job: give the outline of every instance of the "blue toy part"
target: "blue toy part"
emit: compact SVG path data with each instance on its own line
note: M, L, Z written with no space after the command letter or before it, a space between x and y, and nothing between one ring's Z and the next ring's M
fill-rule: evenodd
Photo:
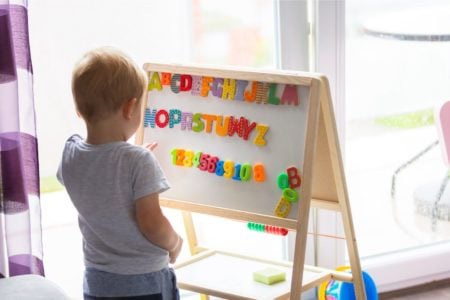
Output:
M331 280L328 283L325 293L325 299L348 300L356 300L353 283ZM365 289L367 300L378 300L378 296L377 289L375 283L368 273L362 272Z

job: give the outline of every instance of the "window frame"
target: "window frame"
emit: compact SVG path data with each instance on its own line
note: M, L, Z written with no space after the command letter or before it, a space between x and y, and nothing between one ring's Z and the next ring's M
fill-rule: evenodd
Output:
M301 1L286 1L281 0L276 1L275 18L277 48L276 53L277 68L290 70L299 70L324 73L328 76L333 102L336 109L336 116L338 132L342 144L344 133L345 117L344 94L345 38L345 9L345 1L319 1L315 0ZM341 240L308 235L305 263L331 268L344 264L346 255L345 245ZM336 236L343 236L343 232L340 215L335 212L311 208L309 227L315 232L324 232ZM286 243L286 259L292 259L295 246L295 237L291 234ZM293 27L296 34L291 33Z

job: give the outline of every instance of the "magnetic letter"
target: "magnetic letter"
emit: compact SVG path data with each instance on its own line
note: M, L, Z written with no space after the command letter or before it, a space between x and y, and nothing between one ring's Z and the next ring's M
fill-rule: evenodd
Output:
M193 117L192 113L188 112L184 112L182 113L181 122L181 130L186 130L184 129L191 130L192 130L192 123Z
M176 109L170 109L169 112L169 117L170 121L169 124L169 128L173 128L175 124L179 124L181 121L181 116L182 114L180 110Z
M145 109L144 122L144 127L149 127L149 124L151 128L154 128L155 126L155 116L157 111L158 110L154 109L152 111L148 108Z
M197 96L199 96L201 91L202 83L202 77L200 76L192 76L192 87L191 94Z
M289 179L289 184L291 189L293 189L301 186L301 179L298 173L298 169L296 167L292 166L292 167L287 168L287 172Z
M245 121L243 124L241 124L242 127L241 128L243 136L242 136L244 140L248 140L250 134L254 129L256 126L256 122L252 122L249 126L249 122L246 118Z
M212 129L212 125L214 121L215 121L217 117L215 115L203 114L202 117L206 122L205 132L207 133L211 133Z
M229 136L233 136L236 132L238 136L241 137L243 136L242 123L246 121L243 120L247 120L243 117L239 117L241 118L239 120L234 118L235 117L231 116L229 122L228 130L228 134Z
M289 202L282 197L281 197L275 208L275 212L274 210L275 215L282 218L286 218L290 212L291 206L290 202Z
M245 91L244 93L244 97L246 102L254 102L256 98L257 84L257 82L252 82L251 89L250 91Z
M180 74L174 74L171 79L171 88L172 92L177 93L181 92L180 91L179 85L180 81Z
M257 136L255 138L253 142L254 144L260 146L264 146L266 145L266 141L264 138L270 126L262 124L258 124L256 127L257 132Z
M215 78L212 84L212 88L211 89L213 96L220 98L221 98L222 94L222 87L224 80L221 78Z
M228 132L229 121L230 117L228 116L225 117L221 116L217 116L216 129L216 134L220 136L226 136Z
M201 132L204 128L204 124L202 120L202 115L201 113L197 113L193 115L193 119L192 123L195 124L197 124L192 127L192 129L195 132Z
M236 83L237 86L235 95L234 99L240 101L244 101L244 93L246 88L248 84L248 81L242 80L237 80Z
M281 97L281 103L282 105L287 104L293 104L297 106L299 105L299 99L297 87L296 85L286 85L284 89L283 93Z
M156 125L161 128L162 128L166 127L169 122L169 115L167 111L165 110L159 110L156 114L155 119ZM161 121L161 116L164 116L164 121Z
M228 99L233 100L235 95L236 84L236 80L232 79L224 79L224 81L222 91L222 99Z
M267 103L267 96L268 88L269 84L265 82L258 82L257 87L256 96L256 100L255 98L256 103Z
M148 86L148 91L150 91L154 89L157 89L158 91L162 90L162 88L160 80L159 73L154 71L149 81Z
M279 104L280 100L277 96L276 98L277 84L275 83L271 83L269 87L269 90L268 103L272 104L277 105Z
M189 91L191 89L192 85L192 79L191 75L181 75L180 80L180 91Z
M167 73L163 72L161 74L161 84L164 85L170 85L171 83L171 73Z
M211 77L202 77L201 95L203 97L207 97L211 88L210 84L213 82L213 78Z

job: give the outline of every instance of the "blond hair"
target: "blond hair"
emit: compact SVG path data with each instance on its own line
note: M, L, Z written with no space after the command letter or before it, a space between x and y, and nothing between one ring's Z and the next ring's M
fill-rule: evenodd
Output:
M93 123L117 111L125 101L135 98L140 100L147 84L147 77L143 71L137 67L135 63L126 55L119 50L109 47L104 47L87 52L76 65L72 74L72 91L77 110L86 122Z

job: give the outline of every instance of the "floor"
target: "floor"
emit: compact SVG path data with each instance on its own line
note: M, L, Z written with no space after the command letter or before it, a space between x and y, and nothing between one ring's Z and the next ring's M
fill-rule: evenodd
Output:
M450 279L448 279L437 283L431 284L427 286L421 286L412 288L408 290L391 292L384 294L380 295L380 300L439 300L443 300L450 299Z

